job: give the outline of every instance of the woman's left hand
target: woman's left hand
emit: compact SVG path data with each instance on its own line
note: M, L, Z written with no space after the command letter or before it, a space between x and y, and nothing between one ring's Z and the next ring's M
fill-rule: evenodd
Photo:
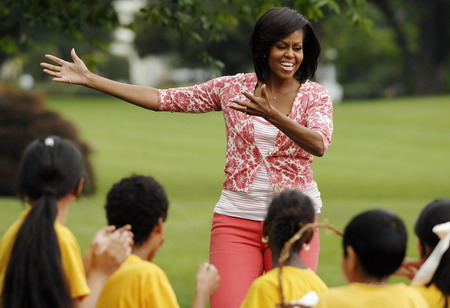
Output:
M259 116L267 119L271 117L273 113L274 108L269 102L266 91L266 85L262 85L261 90L261 96L257 96L245 91L241 93L250 100L248 101L244 101L237 99L232 99L230 104L228 106L229 108L245 113L245 114Z

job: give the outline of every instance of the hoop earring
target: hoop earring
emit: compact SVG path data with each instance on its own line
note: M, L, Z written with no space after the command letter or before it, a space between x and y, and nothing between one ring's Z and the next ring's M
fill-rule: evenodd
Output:
M263 238L262 236L261 242L267 244L268 242L268 236L264 236Z

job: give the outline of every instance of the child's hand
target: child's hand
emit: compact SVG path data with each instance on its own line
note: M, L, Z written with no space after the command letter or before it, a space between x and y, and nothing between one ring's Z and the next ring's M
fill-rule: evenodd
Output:
M114 226L109 226L101 229L95 236L93 240L92 270L97 270L109 275L113 273L123 262L131 252L131 247L133 244L133 236L130 225L126 225L116 230Z
M200 265L197 272L196 281L196 288L198 292L204 292L208 295L213 294L217 288L219 284L220 277L217 269L213 264L205 263Z
M405 258L402 265L393 275L405 277L411 280L414 278L415 274L422 264L419 260L417 260L409 258Z

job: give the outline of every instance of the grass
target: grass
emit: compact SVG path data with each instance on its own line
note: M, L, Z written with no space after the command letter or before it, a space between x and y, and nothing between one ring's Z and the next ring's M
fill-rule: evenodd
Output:
M165 186L171 202L164 246L154 261L167 272L182 307L189 307L193 296L195 272L198 264L207 261L208 255L210 225L214 205L220 194L225 156L225 136L222 115L218 113L198 115L159 113L143 110L113 98L103 97L86 98L49 97L48 105L76 124L82 137L94 148L93 160L98 179L98 191L96 195L83 198L72 207L68 225L78 239L83 251L87 248L94 232L105 224L103 209L104 197L110 186L119 179L132 173L151 174ZM398 213L404 220L410 232L408 255L417 256L412 228L416 217L424 205L435 198L449 197L449 183L450 165L447 158L450 151L450 123L447 116L450 112L450 96L442 96L354 102L335 105L334 114L335 130L331 147L323 158L316 159L313 169L322 194L324 206L320 219L325 219L342 229L352 216L366 209L384 207ZM339 237L322 232L321 254L318 273L330 287L346 283L340 271L341 246ZM17 199L1 198L0 230L2 234L22 209Z

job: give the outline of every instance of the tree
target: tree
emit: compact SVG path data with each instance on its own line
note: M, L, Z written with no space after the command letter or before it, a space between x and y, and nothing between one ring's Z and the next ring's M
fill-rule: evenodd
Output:
M183 59L190 59L189 50L200 56L204 63L220 69L224 68L224 62L229 65L231 59L237 60L232 55L228 58L216 59L224 54L227 38L238 39L243 39L242 32L237 26L246 27L245 22L253 24L255 20L261 13L274 6L289 6L297 9L310 19L318 20L328 13L345 13L352 22L367 29L370 23L359 13L366 0L293 0L289 1L275 0L231 0L213 1L191 0L161 0L157 1L150 1L146 7L141 10L141 16L154 27L152 31L150 27L142 26L147 30L138 32L136 46L140 55L144 55L170 51L183 50ZM151 44L152 38L156 39L155 43L162 42L163 49ZM244 43L248 45L248 37ZM146 42L144 36L148 34ZM152 36L152 32L158 37ZM183 48L187 46L193 49ZM238 46L245 46L243 43Z
M102 29L111 29L118 25L118 17L113 5L113 0L84 0L72 1L50 0L31 1L27 0L3 0L0 9L0 66L8 56L17 55L45 42L47 35L54 39L53 33L62 33L66 36L78 39L82 39L97 47L102 41L105 36L99 35L98 31ZM46 32L46 36L40 35Z
M353 99L387 97L392 97L404 94L404 90L402 74L401 55L396 45L393 31L385 21L378 9L372 5L367 5L362 12L366 18L370 19L373 23L370 33L344 22L339 15L334 15L320 21L316 29L320 40L323 52L320 61L330 63L336 66L337 80L345 89L344 94L346 100Z
M402 55L403 75L406 92L410 94L435 94L444 92L450 90L445 84L450 64L450 18L447 16L450 11L450 1L444 0L423 1L419 0L402 1L398 0L368 0L383 13L386 21L394 31L398 47Z
M55 135L71 140L78 147L84 158L87 176L87 181L84 187L84 193L95 193L95 175L90 160L91 148L81 139L75 126L55 112L48 109L45 105L42 96L21 91L17 89L0 85L0 196L10 196L17 192L14 180L17 174L23 152L28 144L35 139Z

